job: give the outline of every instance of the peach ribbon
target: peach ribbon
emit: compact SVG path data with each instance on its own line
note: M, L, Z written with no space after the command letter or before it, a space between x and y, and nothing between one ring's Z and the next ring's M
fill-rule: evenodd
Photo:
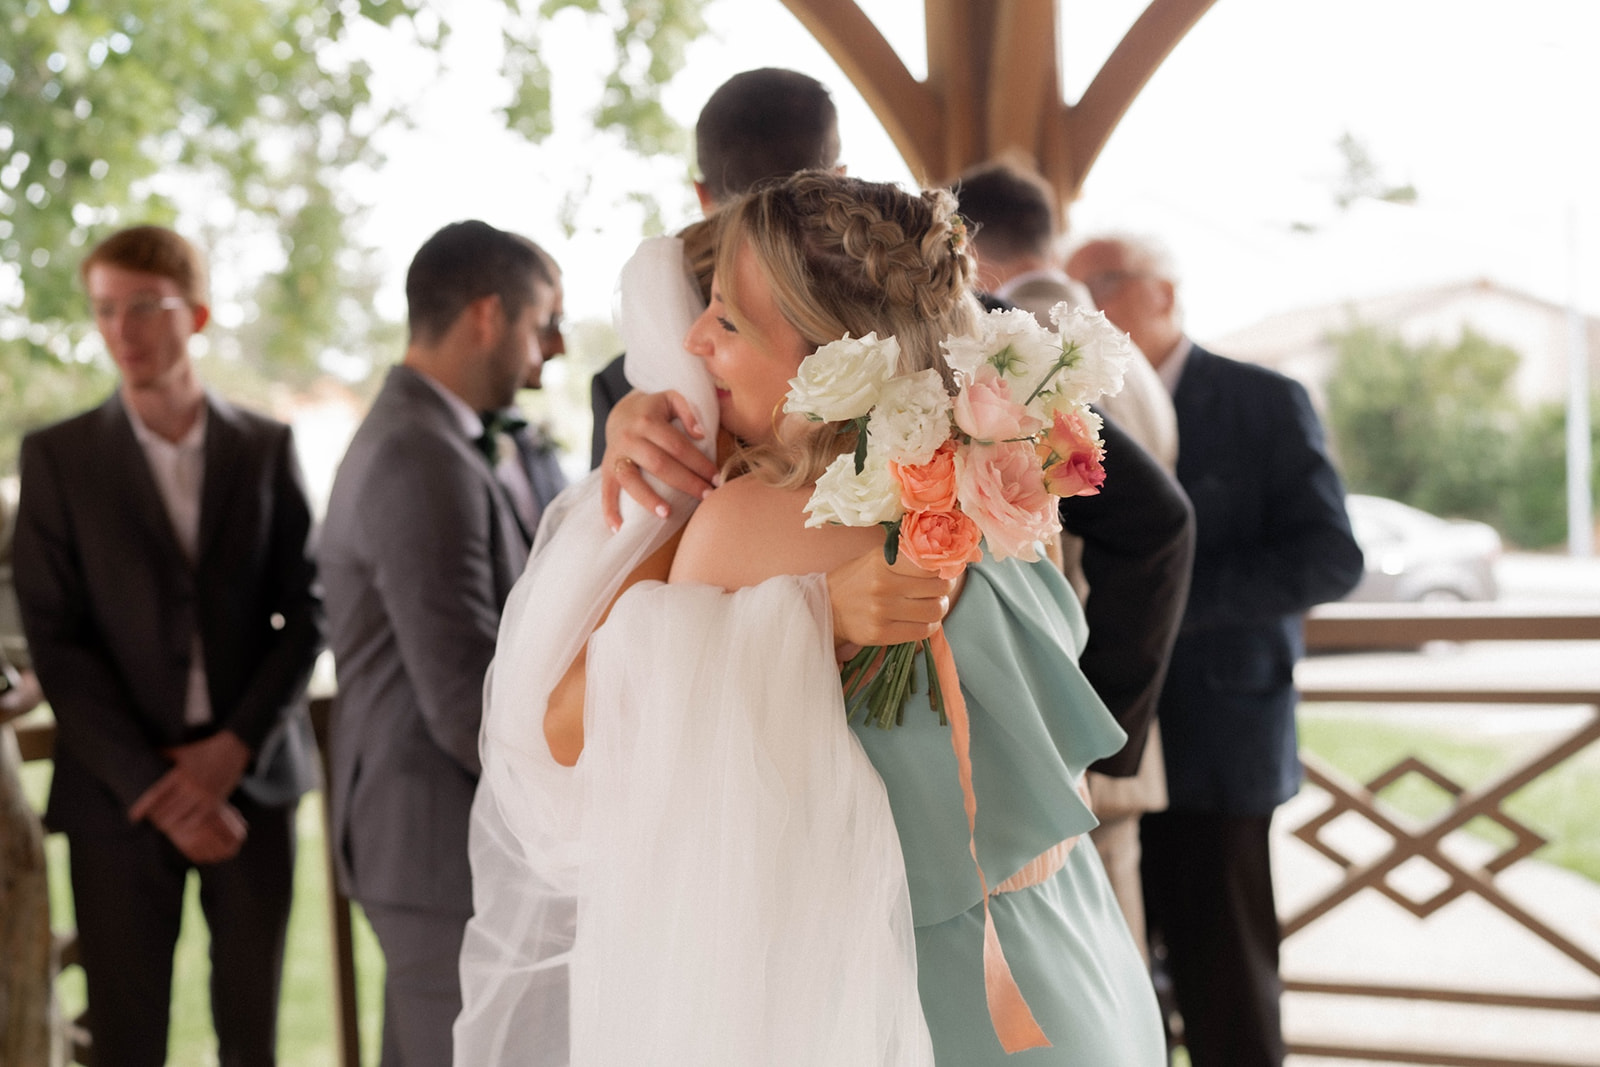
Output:
M969 829L969 850L974 860L983 895L985 921L983 958L985 991L992 1024L1006 1054L1051 1045L1033 1015L1013 977L998 938L989 905L990 893L976 850L975 836L976 798L973 790L970 751L970 724L951 648L942 628L934 633L929 644L945 705ZM995 893L1010 891L1039 883L1059 869L1076 841L1075 837L1054 846L996 888Z

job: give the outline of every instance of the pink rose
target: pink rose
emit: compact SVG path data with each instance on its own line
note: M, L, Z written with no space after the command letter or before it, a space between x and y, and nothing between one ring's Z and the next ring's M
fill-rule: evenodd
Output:
M902 521L900 529L899 550L902 555L923 569L937 572L943 579L950 580L960 576L967 564L978 561L982 556L981 542L982 534L978 527L969 517L958 511L923 511L908 513Z
M1056 412L1053 425L1036 448L1043 470L1045 485L1049 492L1060 497L1098 494L1105 477L1103 462L1104 449L1096 434L1090 431L1078 412Z
M976 441L987 443L1001 442L1032 436L1043 424L1028 412L1025 406L1012 399L1009 382L991 365L980 366L972 381L959 391L954 403L954 417L959 428Z
M1033 546L1059 529L1055 498L1046 490L1038 456L1029 441L985 445L974 444L958 455L956 470L958 496L962 510L980 527L992 557L999 560L1014 556L1031 561L1039 559Z
M903 466L892 461L888 464L890 472L901 487L901 503L907 512L940 512L953 511L956 507L955 463L955 444L947 440L927 463Z

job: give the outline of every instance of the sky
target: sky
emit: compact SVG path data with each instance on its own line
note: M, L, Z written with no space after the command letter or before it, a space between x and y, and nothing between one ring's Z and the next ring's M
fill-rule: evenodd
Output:
M1600 314L1600 4L1585 0L1218 0L1140 93L1095 165L1070 218L1075 236L1118 228L1164 240L1181 268L1188 330L1204 343L1284 310L1411 288L1482 278ZM404 265L427 234L450 220L474 215L535 237L564 265L568 318L610 316L616 272L638 238L638 215L618 203L631 188L648 186L669 205L669 224L695 218L683 161L644 166L595 138L584 117L598 90L597 60L609 46L602 27L569 12L547 30L555 69L556 135L532 146L499 128L493 110L504 98L494 0L441 0L457 28L440 71L407 49L390 49L377 61L377 90L417 100L415 124L382 140L389 162L359 190L372 207L362 233L383 255L383 309L399 318ZM737 71L770 64L805 71L831 87L839 106L844 159L853 175L910 184L912 177L874 117L834 63L777 0L714 0L706 10L713 32L693 47L688 66L666 93L669 111L690 127L709 92ZM1140 9L1143 0L1060 0L1062 79L1068 100L1076 97ZM1335 143L1347 132L1365 144L1387 182L1416 186L1416 206L1364 202L1340 212L1332 196L1342 165ZM912 0L860 0L915 75L924 73L922 5ZM576 235L561 234L555 209L583 168L594 171Z

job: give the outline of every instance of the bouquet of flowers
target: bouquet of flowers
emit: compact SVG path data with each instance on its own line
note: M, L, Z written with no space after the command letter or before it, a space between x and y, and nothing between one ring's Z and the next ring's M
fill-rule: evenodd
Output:
M895 337L846 338L826 344L802 362L783 410L857 430L856 449L839 456L819 478L809 504L807 525L884 526L886 559L892 564L899 555L950 580L983 555L1037 561L1043 542L1060 530L1056 498L1097 493L1104 478L1101 421L1088 404L1121 389L1126 361L1134 356L1130 340L1098 313L1060 303L1050 313L1055 330L1045 330L1029 312L1013 309L987 313L972 334L947 337L941 345L956 382L953 397L937 369L898 375L899 347ZM867 720L887 729L901 721L904 702L915 683L915 664L929 655L928 641L862 649L841 671L849 716L865 708ZM931 703L945 724L944 701L935 670L925 669Z

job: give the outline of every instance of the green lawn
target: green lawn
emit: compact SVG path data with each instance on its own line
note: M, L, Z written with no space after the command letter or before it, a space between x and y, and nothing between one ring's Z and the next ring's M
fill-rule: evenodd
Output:
M1379 709L1306 705L1301 714L1301 743L1353 779L1366 781L1408 754L1417 754L1467 788L1479 784L1512 761L1550 743L1549 736L1462 737L1441 729L1386 721ZM335 1063L330 987L332 964L325 909L327 891L320 796L313 794L302 804L299 814L300 847L295 908L291 923L280 1026L280 1061L287 1067L321 1067ZM1506 808L1552 841L1538 856L1600 881L1600 746L1596 744L1512 797ZM192 878L183 935L180 941L175 973L171 1064L175 1067L208 1067L216 1063L207 998L207 934L198 908L197 885ZM381 1018L382 960L369 926L357 913L355 935L364 1063L376 1064ZM1442 810L1446 800L1434 786L1414 777L1386 792L1385 799L1407 815L1422 818ZM48 842L56 925L71 925L65 841L56 836ZM76 1013L83 1005L82 977L74 971L64 976L60 987L65 1012ZM40 804L48 783L48 764L25 767L25 785ZM1503 840L1505 831L1482 820L1472 830Z

